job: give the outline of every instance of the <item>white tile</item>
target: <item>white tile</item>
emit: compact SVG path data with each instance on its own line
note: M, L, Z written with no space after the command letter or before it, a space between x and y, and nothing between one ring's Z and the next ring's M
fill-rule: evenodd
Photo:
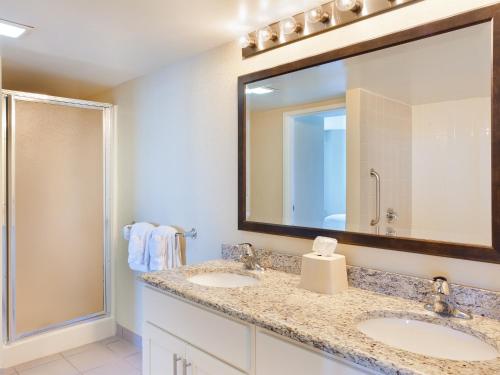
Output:
M123 357L126 356L136 353L140 350L132 344L127 341L123 340L121 340L109 344L106 346L118 355Z
M134 367L139 370L142 370L142 354L143 353L139 352L127 357L126 358L127 362L131 364Z
M58 360L47 363L28 369L19 372L19 374L24 375L76 375L80 373L64 359L60 359Z
M52 355L37 359L28 362L15 366L16 371L21 371L25 370L45 364L51 362L62 359L62 356L59 354L54 354L56 355ZM0 374L2 374L1 371Z
M118 359L118 356L114 354L111 350L103 345L97 344L96 345L90 346L85 350L76 354L66 355L66 359L75 367L80 371L84 372L104 365L109 363Z
M111 362L106 365L89 371L83 374L90 375L140 375L141 372L128 363L124 359L119 361Z
M68 350L61 353L66 358L95 348L103 347L104 345L98 342L95 343L93 343L85 345Z
M121 337L117 336L112 336L98 342L104 345L108 345L108 344L122 340Z

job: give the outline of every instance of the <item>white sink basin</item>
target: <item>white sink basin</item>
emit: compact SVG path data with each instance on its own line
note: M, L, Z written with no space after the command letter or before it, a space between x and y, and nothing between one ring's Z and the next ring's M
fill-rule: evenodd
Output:
M187 279L189 281L193 283L205 286L215 287L232 288L248 286L256 285L259 281L258 279L251 276L248 276L235 273L225 272L211 272L209 273L204 273L192 276Z
M468 361L478 361L495 359L499 354L495 348L478 338L451 328L435 324L414 320L408 320L400 318L377 318L364 321L358 324L358 329L370 337L388 345L419 354L445 359Z

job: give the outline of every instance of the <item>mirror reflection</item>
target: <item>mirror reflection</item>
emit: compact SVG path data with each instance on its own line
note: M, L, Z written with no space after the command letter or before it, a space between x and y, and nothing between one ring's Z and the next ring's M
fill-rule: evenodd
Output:
M254 82L246 86L246 217L250 221L452 242L491 246L491 42L491 23L485 23L444 34L354 57Z

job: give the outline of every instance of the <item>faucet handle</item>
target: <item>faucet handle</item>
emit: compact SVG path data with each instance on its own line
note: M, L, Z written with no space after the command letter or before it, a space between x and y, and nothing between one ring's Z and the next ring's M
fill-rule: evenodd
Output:
M438 276L433 278L433 291L436 293L442 294L447 296L450 294L450 290L448 282L446 278L441 276Z
M253 251L252 244L250 243L241 243L237 246L241 249L243 249L243 253L240 256L240 258L242 258L246 256L251 256L253 255Z

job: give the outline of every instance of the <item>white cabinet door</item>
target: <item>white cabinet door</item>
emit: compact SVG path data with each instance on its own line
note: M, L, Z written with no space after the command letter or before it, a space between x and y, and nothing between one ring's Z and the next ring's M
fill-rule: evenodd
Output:
M358 375L373 374L373 372L369 372L357 367L349 365L343 362L335 360L308 349L281 339L262 331L257 331L256 344L256 375L276 375L280 374L293 375Z
M191 346L187 345L186 351L187 365L187 375L244 375L245 373L240 371L221 361Z
M185 356L185 343L171 335L146 322L143 327L143 375L182 375L183 365L182 361Z
M251 353L253 345L252 341L255 329L249 324L241 323L204 309L175 297L161 293L146 286L143 290L143 300L144 312L143 317L145 321L153 323L157 327L210 354L239 369L249 372L251 367Z

